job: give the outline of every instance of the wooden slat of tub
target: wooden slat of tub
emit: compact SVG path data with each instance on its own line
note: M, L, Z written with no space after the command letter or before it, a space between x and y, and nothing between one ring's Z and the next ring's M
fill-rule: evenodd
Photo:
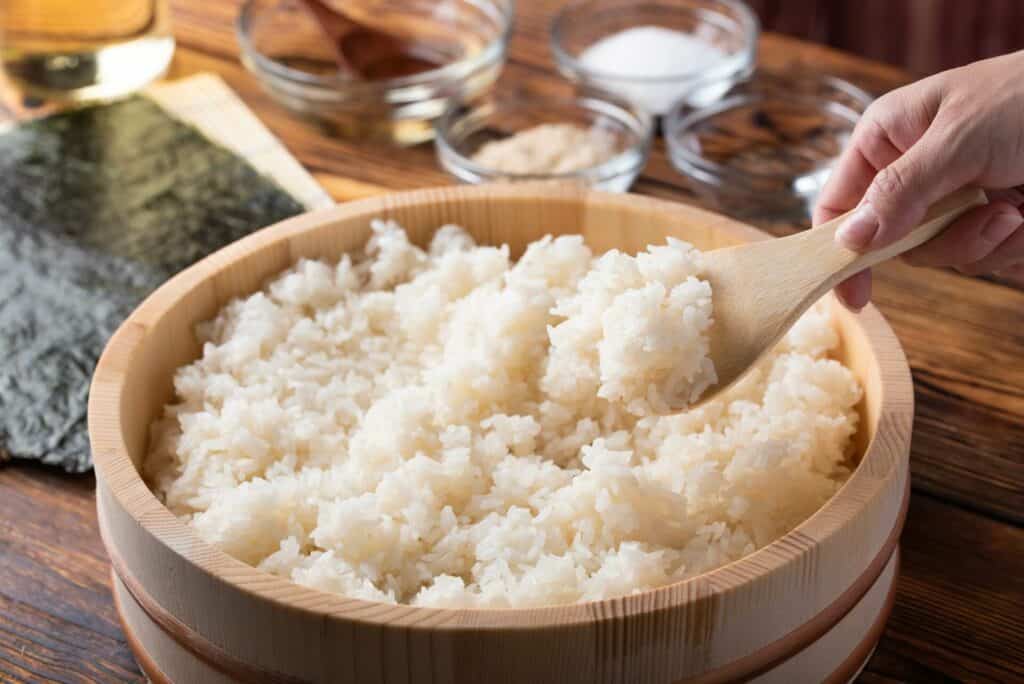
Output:
M91 477L71 481L57 473L39 468L6 468L0 471L0 497L4 514L0 519L0 658L0 682L32 682L52 679L71 682L140 681L113 611L108 585L109 567L98 537ZM1024 529L947 505L924 494L913 495L902 545L903 560L896 605L878 653L864 676L864 682L906 681L915 682L967 681L1008 682L1024 678L1024 642L1017 619L1024 609Z

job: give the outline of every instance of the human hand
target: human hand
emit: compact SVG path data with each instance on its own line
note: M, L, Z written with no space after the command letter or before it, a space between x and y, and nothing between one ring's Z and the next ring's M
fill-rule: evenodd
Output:
M816 225L857 207L857 211L837 230L836 240L859 253L881 248L904 236L921 221L930 205L945 195L969 185L985 188L991 203L968 211L937 237L903 255L913 265L954 267L966 274L996 273L1024 281L1024 219L1021 212L1024 196L1024 168L1024 58L1024 51L971 64L935 75L889 93L874 102L863 115L818 200L813 219ZM871 272L862 271L838 286L835 292L847 306L857 311L870 300Z

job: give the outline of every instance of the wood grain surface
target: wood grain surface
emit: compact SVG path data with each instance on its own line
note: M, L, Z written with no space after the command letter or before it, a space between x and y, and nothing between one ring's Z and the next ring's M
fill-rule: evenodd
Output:
M914 493L902 543L903 559L895 606L881 644L859 681L875 684L894 682L1024 682L1024 321L1024 292L992 282L967 278L950 271L920 270L894 261L877 270L874 298L904 343L914 375L917 406L911 462ZM39 467L0 467L0 682L132 682L143 681L118 625L109 589L109 565L96 526L92 476L72 479ZM312 126L296 121L272 101L238 62L233 23L237 1L173 0L172 9L178 49L170 76L179 77L202 71L219 73L338 201L374 193L378 186L402 189L452 182L437 166L429 145L403 151L325 138ZM841 75L877 95L908 80L904 72L820 47L766 33L761 42L761 65L776 70L808 68ZM554 73L547 46L546 27L559 2L555 0L521 1L510 61L499 87L549 92L567 88ZM694 195L669 164L659 142L635 191L693 203ZM0 107L0 118L22 109L22 103L10 100ZM791 232L796 225L761 225L779 235Z

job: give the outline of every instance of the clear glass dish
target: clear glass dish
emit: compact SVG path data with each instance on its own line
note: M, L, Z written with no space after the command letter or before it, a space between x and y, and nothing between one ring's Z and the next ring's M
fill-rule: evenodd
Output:
M438 121L435 145L440 165L458 179L466 183L542 181L575 183L606 191L624 192L631 186L648 159L654 123L649 115L627 103L606 97L561 98L521 95L492 98L476 106L454 106ZM597 132L613 145L612 156L595 165L564 173L513 173L486 166L473 160L474 155L487 143L508 138L518 133L543 124L565 124L572 124L584 130Z
M514 12L514 0L354 0L344 3L345 13L363 25L397 36L439 64L438 68L390 78L361 79L338 70L329 41L298 0L247 0L242 6L236 26L244 65L257 77L268 92L287 108L319 123L327 133L352 138L381 140L401 145L417 144L433 138L435 122L453 100L469 99L482 95L496 80L505 61Z
M550 43L559 71L585 92L591 88L620 95L656 115L664 115L682 97L686 97L694 104L706 104L714 100L731 84L748 76L754 70L760 26L757 17L745 3L737 0L652 0L637 3L633 0L573 0L557 15L551 26ZM651 27L677 31L720 51L722 56L712 61L696 60L677 66L658 55L648 55L647 60L654 59L655 65L672 64L665 73L652 75L642 67L644 56L637 55L632 63L624 57L615 65L598 70L584 63L583 54L598 43L625 30Z
M820 191L860 117L872 100L868 93L842 79L806 73L789 72L784 74L759 73L749 80L729 87L718 102L698 109L681 102L665 118L663 132L673 166L687 176L695 190L719 211L736 217L771 219L806 219Z

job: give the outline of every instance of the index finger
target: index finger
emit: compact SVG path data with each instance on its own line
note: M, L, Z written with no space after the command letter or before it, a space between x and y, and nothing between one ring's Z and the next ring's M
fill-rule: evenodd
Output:
M853 141L842 153L817 199L812 221L816 225L832 219L856 207L867 190L875 176L877 171L865 156L860 147L858 137L854 136Z

